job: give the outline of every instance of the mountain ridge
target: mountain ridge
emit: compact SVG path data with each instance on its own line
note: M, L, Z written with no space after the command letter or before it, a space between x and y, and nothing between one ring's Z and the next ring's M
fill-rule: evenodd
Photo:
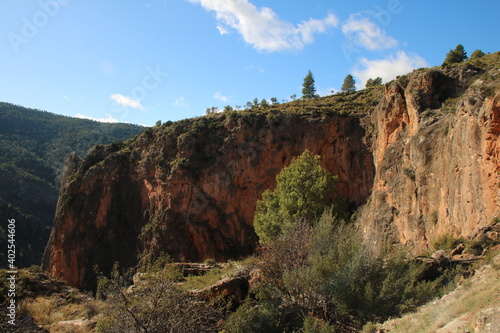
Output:
M145 128L128 124L108 124L82 119L58 115L45 111L27 108L13 104L0 102L0 149L3 153L0 157L0 179L3 186L0 190L0 212L5 218L0 225L6 231L7 218L18 220L18 249L17 264L19 268L35 264L39 264L49 236L54 217L63 165L67 155L73 151L83 156L94 145L127 139ZM0 262L3 266L6 262L3 251L0 255ZM1 237L0 246L6 240Z

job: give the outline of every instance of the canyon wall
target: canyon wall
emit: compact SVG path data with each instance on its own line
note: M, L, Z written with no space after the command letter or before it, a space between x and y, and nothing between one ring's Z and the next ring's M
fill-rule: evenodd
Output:
M365 202L373 185L374 169L372 152L363 142L365 131L357 117L315 114L267 114L234 112L178 122L147 130L135 139L125 143L97 147L80 163L72 157L68 163L73 171L65 175L52 235L44 255L43 268L72 285L89 289L95 286L94 265L104 272L109 272L115 260L124 268L153 260L161 252L167 253L177 260L200 261L211 258L222 261L246 256L254 251L258 239L252 226L256 203L264 189L275 187L275 178L278 172L306 149L321 156L324 167L338 176L338 193L359 204Z
M445 233L467 236L498 214L499 172L500 94L482 79L482 70L466 65L451 68L419 70L386 84L380 101L369 105L368 111L361 114L354 109L349 114L335 114L321 109L297 114L284 112L229 112L167 124L149 129L132 140L107 146L97 146L81 161L71 158L60 196L53 231L43 258L43 268L72 285L86 289L95 288L94 266L107 273L115 261L125 268L150 261L163 251L177 260L199 261L209 258L221 260L244 257L254 251L258 240L251 225L256 204L263 190L274 187L276 174L306 149L321 156L323 166L339 178L338 193L360 207L358 220L368 242L378 248L386 241L404 243L416 252L426 249L435 238Z
M383 100L372 117L374 132L373 154L376 171L373 190L367 204L363 207L360 222L366 238L379 249L386 241L404 243L416 253L427 250L438 237L444 234L451 234L456 237L472 235L479 228L488 224L500 213L499 208L500 161L499 156L500 95L478 78L482 71L470 66L463 66L458 68L415 72L386 86Z

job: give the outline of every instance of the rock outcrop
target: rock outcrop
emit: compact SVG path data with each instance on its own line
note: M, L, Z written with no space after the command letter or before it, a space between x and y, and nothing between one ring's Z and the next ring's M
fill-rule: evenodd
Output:
M380 245L386 240L403 243L417 252L424 250L438 237L446 233L456 236L468 236L480 227L488 224L499 212L500 154L499 127L500 93L485 89L484 82L473 79L482 72L471 66L463 66L452 70L415 72L386 86L384 99L372 116L375 129L373 152L376 170L373 190L368 203L362 210L362 227L366 236L373 244Z
M321 108L298 114L285 112L229 112L173 123L149 129L137 137L124 143L95 147L74 169L61 191L53 231L44 256L43 268L72 285L87 289L95 286L94 265L106 273L117 260L123 268L149 261L163 251L177 260L201 261L211 258L221 261L251 254L258 242L252 226L255 204L265 189L274 187L276 174L306 149L321 156L323 166L339 177L338 193L362 208L358 214L361 228L370 243L378 247L385 241L400 242L409 246L416 252L426 248L438 236L445 233L467 236L490 221L499 212L500 154L500 93L491 87L499 73L491 69L489 82L481 81L482 71L468 64L449 68L419 70L386 84L379 101L363 108L369 112L358 113L354 104L349 114L337 114Z
M71 285L86 289L95 287L94 266L107 273L116 260L125 268L153 259L163 251L177 260L202 261L210 257L219 261L246 256L254 251L257 240L252 224L256 203L263 191L274 186L277 173L306 149L321 155L323 165L339 178L338 193L359 204L363 203L370 194L374 175L373 155L364 142L365 131L357 117L321 114L243 113L236 112L189 120L150 129L129 142L107 146L98 146L79 164L62 189L53 231L44 256L43 267L54 275L64 279Z

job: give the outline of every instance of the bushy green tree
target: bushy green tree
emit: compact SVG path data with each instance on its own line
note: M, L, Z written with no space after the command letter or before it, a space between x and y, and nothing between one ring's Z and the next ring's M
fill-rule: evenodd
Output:
M276 176L277 182L276 188L273 191L267 190L262 194L262 200L258 201L257 208L254 219L254 225L256 232L260 239L261 243L266 243L273 240L278 236L285 225L295 223L299 220L304 219L310 221L314 221L322 215L326 208L330 206L333 192L335 189L335 183L337 179L321 166L320 157L306 150L302 155L295 159Z
M304 79L302 92L304 100L305 99L310 99L316 97L316 94L315 81L312 73L309 69L308 73Z
M477 59L482 57L485 56L485 53L481 50L478 49L476 50L472 53L470 58L473 59Z
M369 78L371 79L368 79L365 85L366 88L377 86L382 84L382 78L380 77L376 77L375 79Z
M454 50L450 50L447 54L445 59L443 63L443 65L449 65L462 62L466 60L467 58L467 54L462 44L458 44Z
M350 74L348 74L345 78L341 87L341 90L342 92L351 93L356 91L355 83L356 83L352 75Z
M263 109L267 109L269 106L269 104L267 100L266 99L262 99L260 103L260 107L265 108Z

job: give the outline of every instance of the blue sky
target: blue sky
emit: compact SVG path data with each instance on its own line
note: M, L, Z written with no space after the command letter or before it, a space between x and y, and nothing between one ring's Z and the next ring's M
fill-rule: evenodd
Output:
M367 78L379 76L388 81L415 68L440 65L448 51L461 42L469 55L477 48L489 53L499 51L500 41L498 22L500 4L497 0L469 1L386 0L364 1L303 0L285 1L237 0L46 0L33 1L0 0L0 100L65 115L139 124L154 125L156 121L176 120L203 115L208 107L241 106L254 99L277 97L278 101L289 100L294 93L300 97L303 79L310 69L315 76L317 92L323 95L338 90L347 74L352 73L361 89Z

